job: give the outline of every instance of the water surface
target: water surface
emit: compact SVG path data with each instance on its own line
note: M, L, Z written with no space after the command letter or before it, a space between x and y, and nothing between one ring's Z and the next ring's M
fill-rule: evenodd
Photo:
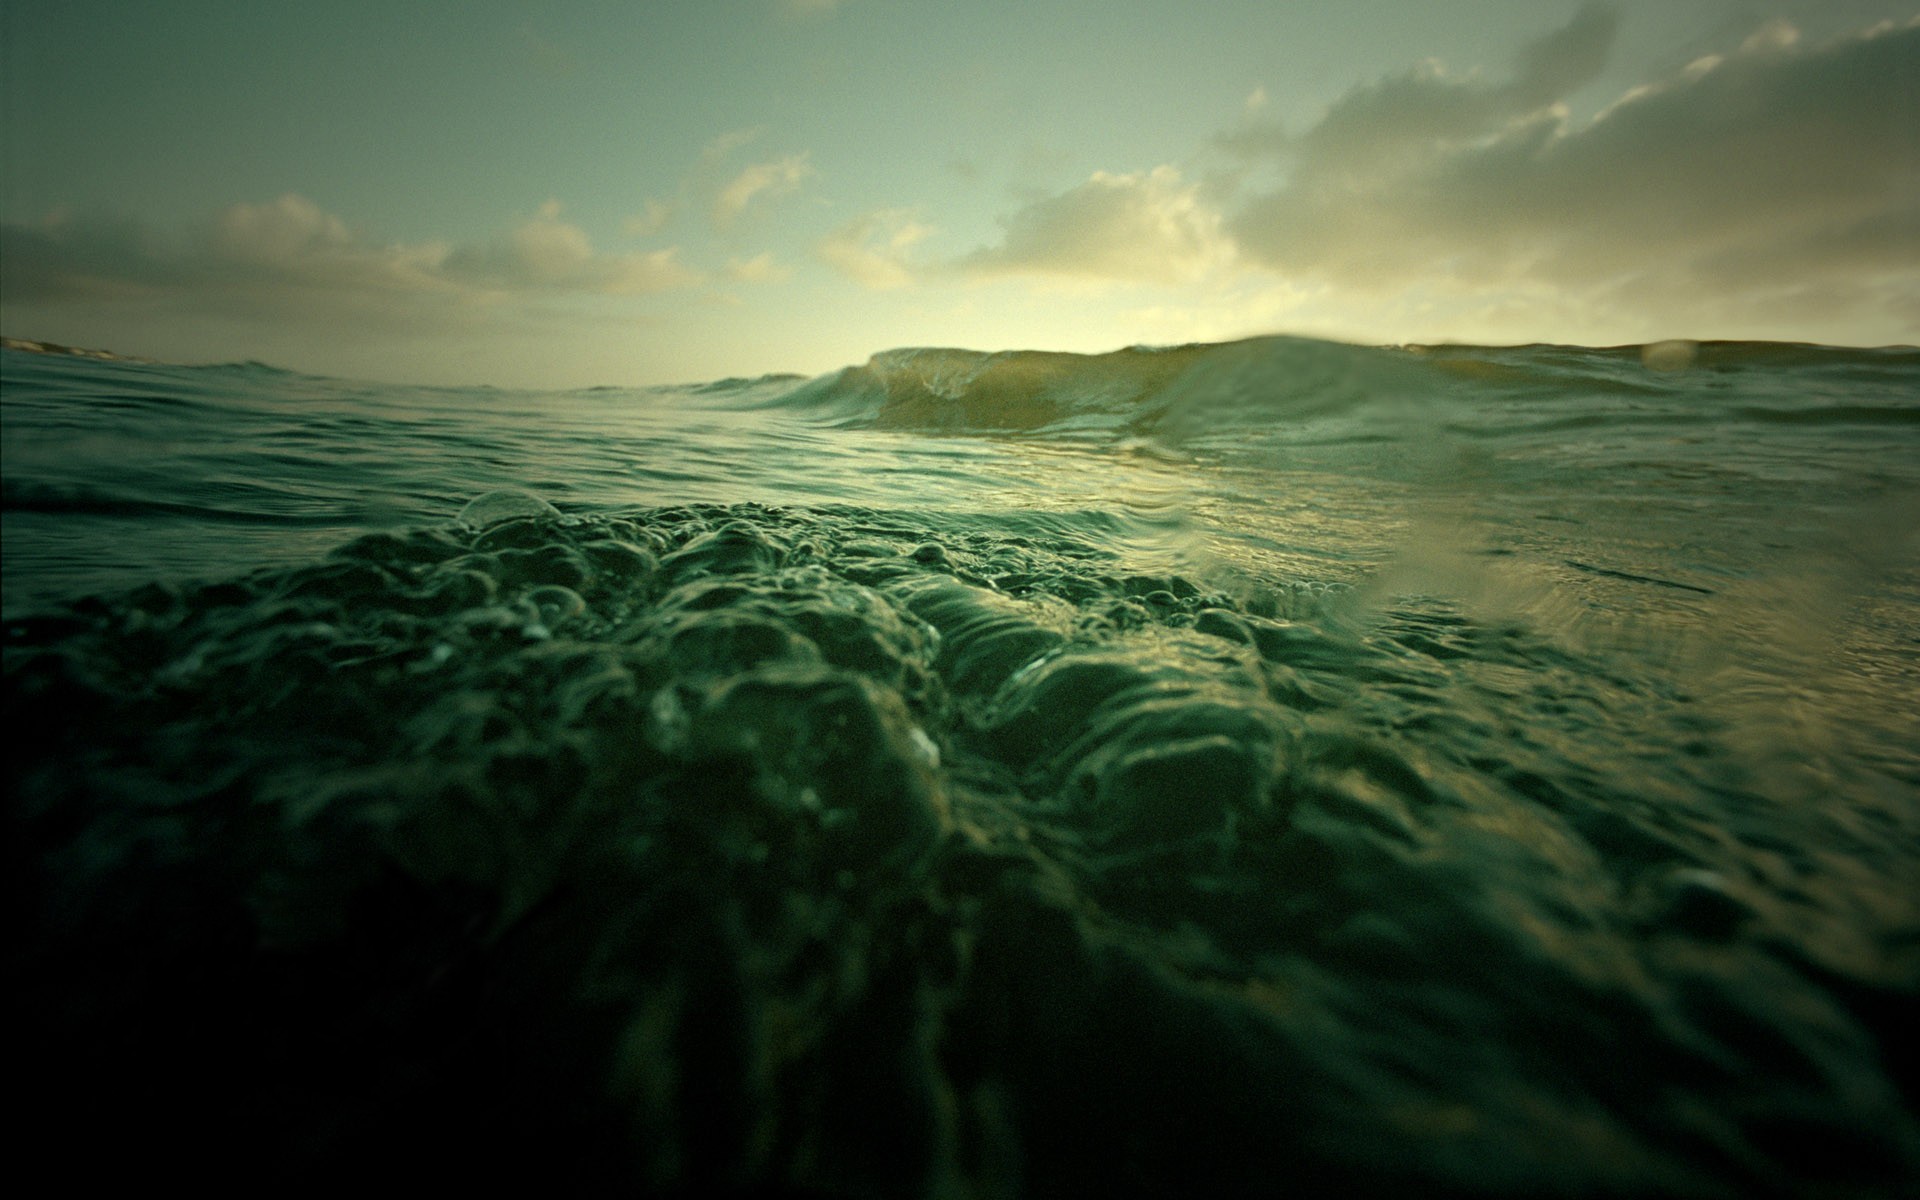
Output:
M1776 345L1375 349L1282 338L1098 355L897 350L831 376L557 393L383 387L243 366L177 367L6 353L4 558L9 819L27 932L10 958L42 1037L27 1074L48 1133L88 1127L168 1164L199 1160L193 1129L229 1130L222 1171L309 1180L392 1158L404 1174L681 1192L784 1186L825 1194L1043 1195L1188 1189L1537 1194L1892 1195L1920 1169L1909 1014L1920 991L1920 556L1920 353ZM190 1115L166 1102L185 1077L225 1099Z

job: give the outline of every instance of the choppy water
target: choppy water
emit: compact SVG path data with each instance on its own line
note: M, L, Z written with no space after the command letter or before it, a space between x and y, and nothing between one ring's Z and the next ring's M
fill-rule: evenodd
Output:
M32 1043L15 1088L39 1097L22 1144L80 1129L136 1176L185 1166L231 1179L357 1179L372 1162L417 1179L696 1193L785 1187L816 1195L1065 1195L1165 1191L1701 1195L1910 1195L1920 1162L1914 1022L1920 970L1920 352L1774 345L1388 350L1270 339L1095 356L898 350L832 376L558 393L381 387L243 366L177 367L5 353L3 385L8 865L21 918L9 957Z

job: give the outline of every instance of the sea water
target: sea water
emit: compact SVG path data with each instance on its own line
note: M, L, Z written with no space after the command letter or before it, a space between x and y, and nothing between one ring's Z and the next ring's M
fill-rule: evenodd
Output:
M563 1191L979 1196L1178 1193L1881 1195L1912 1187L1920 1166L1915 1008L1920 986L1920 352L1763 344L1375 348L1271 338L1094 355L904 349L830 375L557 393L381 386L245 365L174 366L6 351L2 366L8 840L27 1146L88 1138L130 1179L186 1169L213 1180L520 1181Z

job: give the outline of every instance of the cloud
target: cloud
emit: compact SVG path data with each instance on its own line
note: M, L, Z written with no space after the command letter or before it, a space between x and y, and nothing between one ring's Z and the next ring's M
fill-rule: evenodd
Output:
M320 316L361 320L370 324L433 319L456 312L548 297L650 293L696 285L704 276L680 262L673 248L641 254L606 254L596 251L584 231L562 219L556 201L494 240L462 246L440 241L383 244L369 240L304 197L290 193L268 202L233 204L197 233L171 239L133 222L58 217L38 224L0 224L0 281L9 307L112 303L161 303L171 311L204 311L259 321Z
M679 262L677 246L639 254L620 255L611 259L598 290L611 295L629 295L676 290L692 287L705 281L705 273Z
M1525 46L1518 55L1512 79L1493 84L1477 71L1457 75L1439 60L1426 59L1409 69L1351 89L1303 134L1293 135L1279 119L1256 116L1268 108L1264 89L1257 89L1244 106L1248 119L1214 139L1227 149L1251 156L1281 152L1298 161L1300 169L1330 183L1352 173L1396 166L1403 169L1459 141L1477 138L1506 122L1523 117L1595 80L1606 63L1618 24L1612 8L1591 3L1577 12L1567 25Z
M216 246L225 254L242 260L264 263L284 263L317 254L322 255L350 249L353 239L343 221L326 213L304 197L288 194L266 204L235 204L221 214L217 224Z
M700 283L703 275L679 263L675 247L643 254L604 255L595 252L585 231L561 219L558 201L548 201L535 216L494 242L455 251L447 260L445 275L450 280L470 287L505 293L562 292L621 295L670 290Z
M506 241L507 253L502 260L510 264L521 285L556 286L580 278L592 270L595 258L589 239L581 228L559 219L559 202L550 200L542 206L539 215L514 229Z
M729 174L725 164L734 154L764 136L765 126L726 131L712 139L703 149L698 163L681 188L682 196L708 196L707 211L715 229L728 230L750 206L759 201L792 193L815 173L804 151L752 164Z
M217 298L245 307L276 295L285 299L356 296L372 301L457 292L461 286L446 274L451 251L447 244L377 245L357 238L342 221L301 196L289 194L262 204L233 204L192 237L171 238L136 222L112 219L77 219L62 213L37 224L0 223L0 275L8 304L135 300L162 296Z
M802 152L774 160L750 165L720 189L713 203L712 218L717 228L728 228L756 198L780 196L792 192L813 173L806 153Z
M782 282L791 277L791 269L775 260L771 253L762 253L749 259L733 259L728 262L726 269L728 277L738 282L757 283L773 283Z
M716 163L764 135L766 126L756 126L723 132L715 137L703 148L701 159L704 166Z
M1350 92L1311 129L1279 148L1287 182L1242 204L1226 224L1247 259L1280 275L1379 290L1440 282L1459 290L1544 285L1616 310L1636 305L1652 318L1683 323L1706 304L1733 321L1744 308L1778 312L1786 298L1804 292L1864 313L1920 291L1920 146L1912 135L1912 63L1920 60L1920 18L1811 48L1777 21L1726 54L1701 59L1669 78L1635 89L1583 126L1571 125L1560 102L1599 71L1613 27L1604 10L1587 9L1568 26L1525 50L1513 79L1501 85L1453 77L1431 64Z
M1150 172L1123 174L1096 172L1085 182L1068 191L1036 200L1004 219L1005 235L999 245L983 248L961 260L959 267L975 276L1044 275L1130 282L1173 283L1194 281L1231 256L1231 246L1222 234L1220 213L1200 198L1198 186L1183 183L1178 170L1163 165Z
M1499 91L1511 102L1523 106L1535 106L1556 100L1595 80L1607 63L1618 28L1618 16L1610 5L1588 3L1565 26L1523 47L1516 60L1518 69L1512 81Z
M913 282L914 274L906 259L911 249L933 233L933 229L919 222L908 210L882 209L863 214L822 239L816 246L817 257L849 278L867 287L882 290L901 287Z
M623 222L622 229L628 235L638 237L648 237L660 232L672 219L677 209L673 203L655 198L647 198L641 211L630 216Z
M1457 76L1436 60L1426 60L1412 69L1348 91L1294 146L1306 172L1324 181L1346 181L1378 171L1397 172L1530 117L1594 79L1605 65L1617 24L1610 9L1591 6L1581 10L1568 25L1522 49L1515 77L1502 84L1491 84L1476 74Z
M1568 102L1605 70L1619 24L1612 8L1590 4L1561 27L1521 48L1505 72L1457 72L1430 60L1351 89L1310 124L1288 128L1250 95L1237 128L1213 141L1237 165L1191 184L1171 165L1136 173L1097 172L1078 186L1031 201L1003 218L1003 237L949 265L976 277L1020 276L1209 286L1186 297L1223 325L1266 312L1294 327L1411 337L1557 337L1581 342L1698 334L1886 342L1920 337L1920 145L1912 134L1912 63L1920 60L1920 17L1817 44L1780 19L1626 93L1585 122L1571 119Z

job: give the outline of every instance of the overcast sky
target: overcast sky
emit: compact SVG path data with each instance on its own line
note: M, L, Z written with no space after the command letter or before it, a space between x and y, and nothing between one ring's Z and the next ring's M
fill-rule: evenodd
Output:
M1623 342L1714 336L1870 344L1920 341L1920 7L1863 0L1622 0L1611 5L1531 0L1277 2L792 0L255 3L8 0L0 10L0 332L175 360L246 360L395 381L578 387L828 370L900 344L1085 350L1288 332L1364 341Z

